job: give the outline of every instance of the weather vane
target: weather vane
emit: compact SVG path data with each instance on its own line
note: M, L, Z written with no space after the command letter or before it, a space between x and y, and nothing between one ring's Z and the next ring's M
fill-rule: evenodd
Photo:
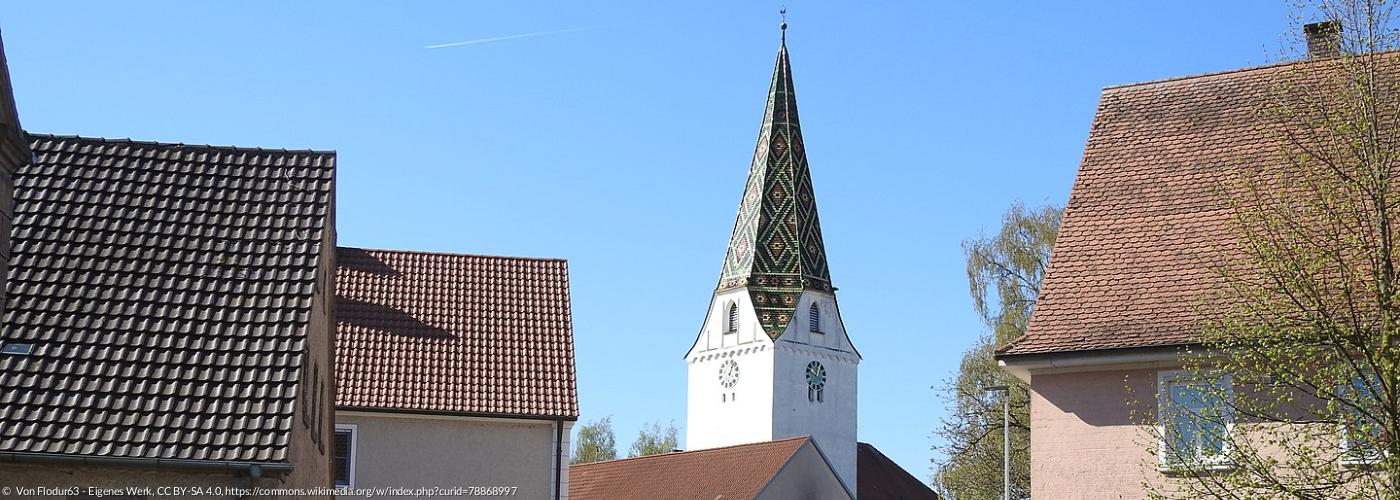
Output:
M786 18L786 10L785 5L780 6L780 15L782 18L782 23L780 24L780 28L783 32L783 38L785 41L785 31L787 27Z

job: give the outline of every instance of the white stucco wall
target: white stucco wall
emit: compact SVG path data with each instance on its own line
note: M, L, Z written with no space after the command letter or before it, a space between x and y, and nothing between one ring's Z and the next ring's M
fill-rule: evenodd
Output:
M556 443L555 421L337 411L336 424L355 426L354 488L397 487L401 488L495 486L516 487L515 498L553 499ZM560 489L562 495L567 495L567 465L571 422L565 421L562 463L565 467ZM483 496L464 495L459 498L479 498Z
M696 343L687 356L689 382L687 416L687 449L702 449L812 435L846 486L855 492L859 358L846 333L833 295L807 291L799 299L796 317L776 342L763 334L745 288L717 292ZM821 402L809 401L805 370L811 361L819 361L826 369L827 381ZM731 389L722 388L719 379L720 365L730 359L737 361L740 372L739 382ZM739 332L724 333L729 303L739 304ZM811 334L807 313L814 302L821 311L822 333Z
M686 433L686 448L695 450L772 440L773 342L763 335L746 290L741 288L717 293L696 344L689 354ZM739 378L734 387L727 389L721 386L719 378L720 365L727 360L734 360L739 368ZM729 303L738 303L739 329L734 333L724 333Z
M856 462L857 446L858 369L860 359L854 350L846 333L833 297L828 294L805 292L799 301L797 318L777 341L775 347L775 366L773 416L773 440L808 435L812 436L846 486L856 492L857 468ZM806 368L813 361L821 363L827 374L822 402L809 401ZM822 312L822 334L810 334L806 312L815 300Z
M775 355L777 377L774 381L773 426L773 440L809 435L819 444L833 468L849 488L856 488L857 416L857 364L836 353L780 340ZM809 401L805 374L807 366L811 361L818 361L826 368L827 378L822 402Z

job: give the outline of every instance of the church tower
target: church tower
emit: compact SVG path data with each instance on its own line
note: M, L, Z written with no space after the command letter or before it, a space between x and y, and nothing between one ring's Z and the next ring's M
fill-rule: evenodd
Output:
M851 493L856 491L857 368L861 358L846 333L832 286L804 144L802 139L785 36L785 24L756 148L716 290L697 339L685 358L688 364L687 448L701 449L811 435Z

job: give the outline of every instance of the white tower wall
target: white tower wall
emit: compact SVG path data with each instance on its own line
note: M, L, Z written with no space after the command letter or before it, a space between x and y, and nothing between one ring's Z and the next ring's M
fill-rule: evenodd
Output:
M686 436L687 449L703 449L811 435L848 488L856 491L857 370L860 359L848 339L833 295L812 291L802 292L795 319L775 342L764 335L750 304L748 290L742 287L716 293L696 344L687 356L689 385ZM812 361L820 362L828 374L820 402L811 399L805 370ZM740 370L739 381L729 390L720 385L719 372L724 360L735 360ZM725 333L729 303L738 304L739 331ZM819 306L822 333L810 332L808 311L813 302Z
M686 445L688 449L702 449L772 440L773 358L773 343L762 331L746 290L741 288L716 293L702 330L695 345L686 357L688 364L688 396L686 430ZM726 389L719 383L720 364L733 359L739 367L739 381L731 388ZM728 309L730 303L737 304L739 313L739 329L735 332L726 332Z

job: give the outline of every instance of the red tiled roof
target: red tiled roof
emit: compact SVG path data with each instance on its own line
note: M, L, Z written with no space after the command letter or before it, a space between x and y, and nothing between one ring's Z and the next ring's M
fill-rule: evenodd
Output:
M999 356L1136 347L1179 345L1190 341L1198 307L1220 281L1212 269L1222 263L1221 245L1232 244L1231 216L1217 190L1235 165L1275 165L1279 158L1275 144L1256 127L1255 113L1278 75L1292 65L1277 65L1201 76L1107 88L1103 92L1036 308L1026 334L1003 349Z
M938 500L938 495L925 484L887 457L873 446L867 443L858 443L857 460L857 498L861 500Z
M574 500L641 500L670 499L675 500L752 499L770 483L782 468L811 439L804 437L710 449L573 465L569 469L569 499Z
M337 406L342 408L577 418L578 412L567 265L565 260L447 254L349 248L338 248L336 368L337 372Z

